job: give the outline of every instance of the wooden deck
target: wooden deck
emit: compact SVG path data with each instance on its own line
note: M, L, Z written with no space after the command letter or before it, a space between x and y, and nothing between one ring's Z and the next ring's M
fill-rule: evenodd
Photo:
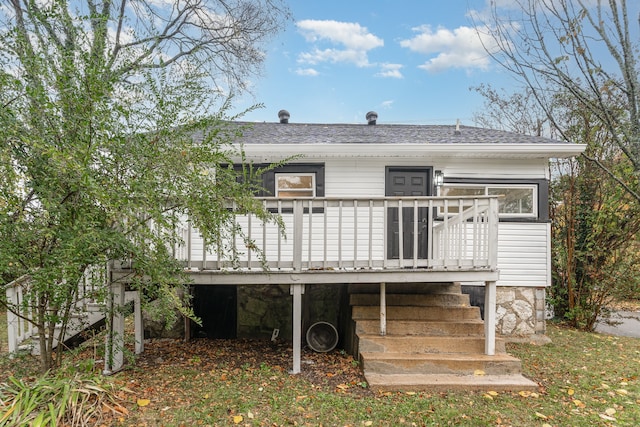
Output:
M485 354L495 355L495 286L500 274L497 268L498 202L496 197L443 198L439 197L385 197L351 198L326 197L292 199L262 198L263 206L281 219L282 228L273 223L266 223L254 217L240 214L236 216L235 232L226 239L216 242L205 242L196 229L186 222L179 229L183 242L172 248L176 258L182 261L193 285L290 285L293 299L293 373L300 372L302 294L307 286L318 284L380 283L380 332L385 331L385 284L390 283L414 283L485 282ZM112 280L116 283L126 282L129 271L127 263L120 263L112 270Z

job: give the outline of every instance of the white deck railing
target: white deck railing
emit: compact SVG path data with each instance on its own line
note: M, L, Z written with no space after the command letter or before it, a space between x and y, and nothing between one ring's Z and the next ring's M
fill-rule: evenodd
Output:
M269 270L344 270L412 268L451 269L495 269L497 264L498 202L497 197L473 197L453 198L431 197L367 197L354 198L325 197L290 199L262 198L265 208L280 215L285 227L283 235L275 224L265 223L253 216L237 215L236 222L246 239L236 236L216 244L206 244L196 229L187 223L179 229L183 241L174 248L176 258L185 263L185 267L199 270L264 269L262 254ZM391 226L406 232L390 233ZM393 257L389 251L389 246L395 246Z
M27 299L28 294L33 299L36 291L29 289L31 278L28 274L23 276L8 284L4 288L6 295L7 306L8 346L9 353L14 353L19 350L19 346L30 338L38 334L38 329L35 325L35 320L33 307L35 303ZM76 311L88 311L91 305L100 305L104 302L98 298L104 299L106 295L106 266L94 266L87 268L78 284ZM54 344L57 344L58 337L54 337Z

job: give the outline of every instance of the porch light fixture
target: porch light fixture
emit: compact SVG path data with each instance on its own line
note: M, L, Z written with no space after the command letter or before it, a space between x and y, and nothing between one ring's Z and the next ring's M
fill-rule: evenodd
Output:
M444 174L442 171L438 170L437 169L434 173L434 180L435 186L440 187L444 184Z

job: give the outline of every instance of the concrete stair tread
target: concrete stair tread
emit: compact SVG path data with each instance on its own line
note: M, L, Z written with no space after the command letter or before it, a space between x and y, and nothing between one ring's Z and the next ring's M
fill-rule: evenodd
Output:
M381 374L365 372L365 377L371 388L377 391L434 391L457 390L505 391L537 390L539 386L534 382L519 374L497 375L466 375L444 374Z
M458 283L442 282L444 283L386 283L386 290L387 294L427 294L461 292L461 285ZM379 293L380 288L380 284L350 284L348 289L350 293Z
M491 362L514 361L520 360L506 353L499 353L494 355L490 355L475 353L415 353L393 352L362 352L361 357L366 360L407 360L424 361L445 359L451 361L486 361Z
M469 307L470 304L468 295L451 292L442 292L444 293L424 294L386 294L386 303L387 307L395 306L432 307L437 307L441 306L450 307L458 306L463 307ZM380 294L350 294L350 304L353 306L380 306Z
M386 339L390 340L402 338L410 339L429 338L436 338L441 339L445 338L458 339L480 339L484 340L484 335L474 335L463 337L457 337L453 336L449 337L435 336L426 335L420 336L416 336L400 334L393 335L389 334L383 336L378 334L359 334L360 339L371 339L375 340ZM497 337L496 340L501 340L501 338Z
M484 324L484 320L480 319L440 320L433 320L425 319L427 320L413 319L387 319L387 326L395 322L399 323L414 324L453 324L451 323L460 324ZM377 324L381 323L379 319L358 319L358 322L376 322Z
M428 321L432 320L449 321L472 320L481 320L480 309L474 306L460 306L458 305L449 307L443 306L424 307L416 306L388 306L386 312L387 321L400 320L423 320ZM380 318L380 308L376 306L353 306L352 311L352 319L356 321L361 320L374 320Z
M401 319L387 319L387 327L393 323L406 324L410 325L413 324L419 325L421 324L434 325L443 324L447 325L454 324L477 325L484 325L484 321L481 319L462 319L453 321L449 320L435 320ZM367 322L374 323L378 325L380 324L380 319L358 319L358 322L366 323Z
M386 336L459 336L463 337L472 336L484 336L484 321L477 319L466 319L454 322L449 321L435 320L419 321L421 320L395 320L387 321L386 326ZM356 326L356 330L359 336L366 335L380 335L380 320L358 320Z
M402 342L438 342L445 343L450 341L453 342L472 342L485 341L485 335L479 335L458 336L450 335L404 335L400 334L394 335L388 335L383 336L375 334L359 334L360 341L368 340L372 342L381 343L389 342L389 344L393 343L402 344ZM505 341L500 338L496 338L496 343L502 343Z
M485 350L486 341L484 336L480 335L461 336L441 335L404 335L386 336L363 334L359 334L359 348L360 352L404 352L408 354L439 353L462 353L483 354ZM506 349L504 340L496 339L495 348L495 353L506 353Z

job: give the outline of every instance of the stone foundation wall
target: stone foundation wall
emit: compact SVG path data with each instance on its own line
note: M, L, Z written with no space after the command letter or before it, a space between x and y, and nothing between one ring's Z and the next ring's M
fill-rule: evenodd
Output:
M280 333L279 337L285 339L291 339L292 331L292 298L289 291L289 286L284 285L274 286L265 286L238 286L237 291L237 334L238 338L270 338L274 329L279 329Z
M277 286L269 285L238 286L238 305L237 337L242 338L270 338L274 328L279 330L279 339L292 340L292 299L288 285ZM313 285L306 286L302 299L302 324L303 340L308 328L314 323L321 321L330 323L340 331L340 312L342 301L342 285Z
M496 321L497 319L496 333L507 336L524 336L538 334L544 334L546 331L545 316L545 288L505 287L497 287L496 306Z

